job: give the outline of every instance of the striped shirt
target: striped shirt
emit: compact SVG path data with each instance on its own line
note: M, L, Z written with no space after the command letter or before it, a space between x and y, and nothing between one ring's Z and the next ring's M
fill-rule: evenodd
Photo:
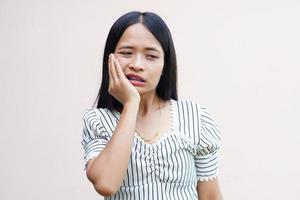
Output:
M197 181L208 181L216 178L218 169L218 154L220 147L220 133L217 125L205 106L195 102L187 100L176 100L170 99L171 127L167 133L154 143L145 143L136 133L133 141L132 150L126 173L119 189L114 195L104 198L107 200L171 200L196 200L198 195L196 189ZM120 118L120 113L116 111L111 111L106 108L93 108L86 111L83 115L83 123L82 144L84 151L84 170L86 170L87 161L99 155L111 138L114 130Z

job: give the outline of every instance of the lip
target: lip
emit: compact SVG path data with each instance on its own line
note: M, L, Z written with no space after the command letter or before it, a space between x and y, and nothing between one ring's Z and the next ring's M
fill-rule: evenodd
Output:
M143 80L143 82L136 80L129 80L128 78L129 82L130 82L133 84L131 85L138 86L142 86L140 87L144 86L146 81L145 80L145 79L140 76L136 74L134 74L130 73L126 75L126 78L131 77L135 77L139 79Z
M142 82L146 82L144 78L136 74L134 74L130 73L126 75L127 79L130 75L130 77L135 77L142 80L144 81Z
M135 86L141 87L145 86L145 82L138 81L134 80L129 80L130 83Z

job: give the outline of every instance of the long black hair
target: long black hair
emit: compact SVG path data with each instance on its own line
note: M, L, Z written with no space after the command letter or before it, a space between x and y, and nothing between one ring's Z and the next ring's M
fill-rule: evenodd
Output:
M129 26L137 23L141 23L146 26L146 27L160 43L164 52L164 60L163 73L156 89L156 92L159 97L165 100L171 99L178 100L177 91L177 67L176 54L172 39L171 34L167 26L160 16L154 13L150 12L143 12L133 11L125 14L120 17L113 25L110 30L106 41L103 58L102 81L100 89L97 97L95 102L97 102L97 108L107 108L110 110L114 110L122 111L123 105L108 92L109 82L108 62L109 54L113 53L119 40L124 32Z

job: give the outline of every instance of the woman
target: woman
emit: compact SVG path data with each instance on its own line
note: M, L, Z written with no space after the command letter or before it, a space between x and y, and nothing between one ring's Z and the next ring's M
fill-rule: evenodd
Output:
M220 147L220 139L218 127L205 107L197 103L186 100L178 100L177 93L177 71L176 56L170 32L163 20L156 14L149 12L129 12L119 18L113 25L108 35L104 52L103 63L102 84L99 92L97 108L87 110L83 116L84 126L82 144L84 149L85 169L88 178L94 186L96 191L107 199L131 199L150 200L155 199L190 200L199 199L203 200L222 199L217 179L218 159L218 151Z

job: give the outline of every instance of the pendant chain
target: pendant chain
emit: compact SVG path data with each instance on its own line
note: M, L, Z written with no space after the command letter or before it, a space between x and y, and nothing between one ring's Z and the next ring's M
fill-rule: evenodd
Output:
M159 109L160 113L159 111L159 117L157 125L157 130L154 136L148 139L144 138L137 129L136 127L135 129L139 137L146 142L148 142L152 140L159 135L159 125L161 117L161 111L160 102L159 105Z

